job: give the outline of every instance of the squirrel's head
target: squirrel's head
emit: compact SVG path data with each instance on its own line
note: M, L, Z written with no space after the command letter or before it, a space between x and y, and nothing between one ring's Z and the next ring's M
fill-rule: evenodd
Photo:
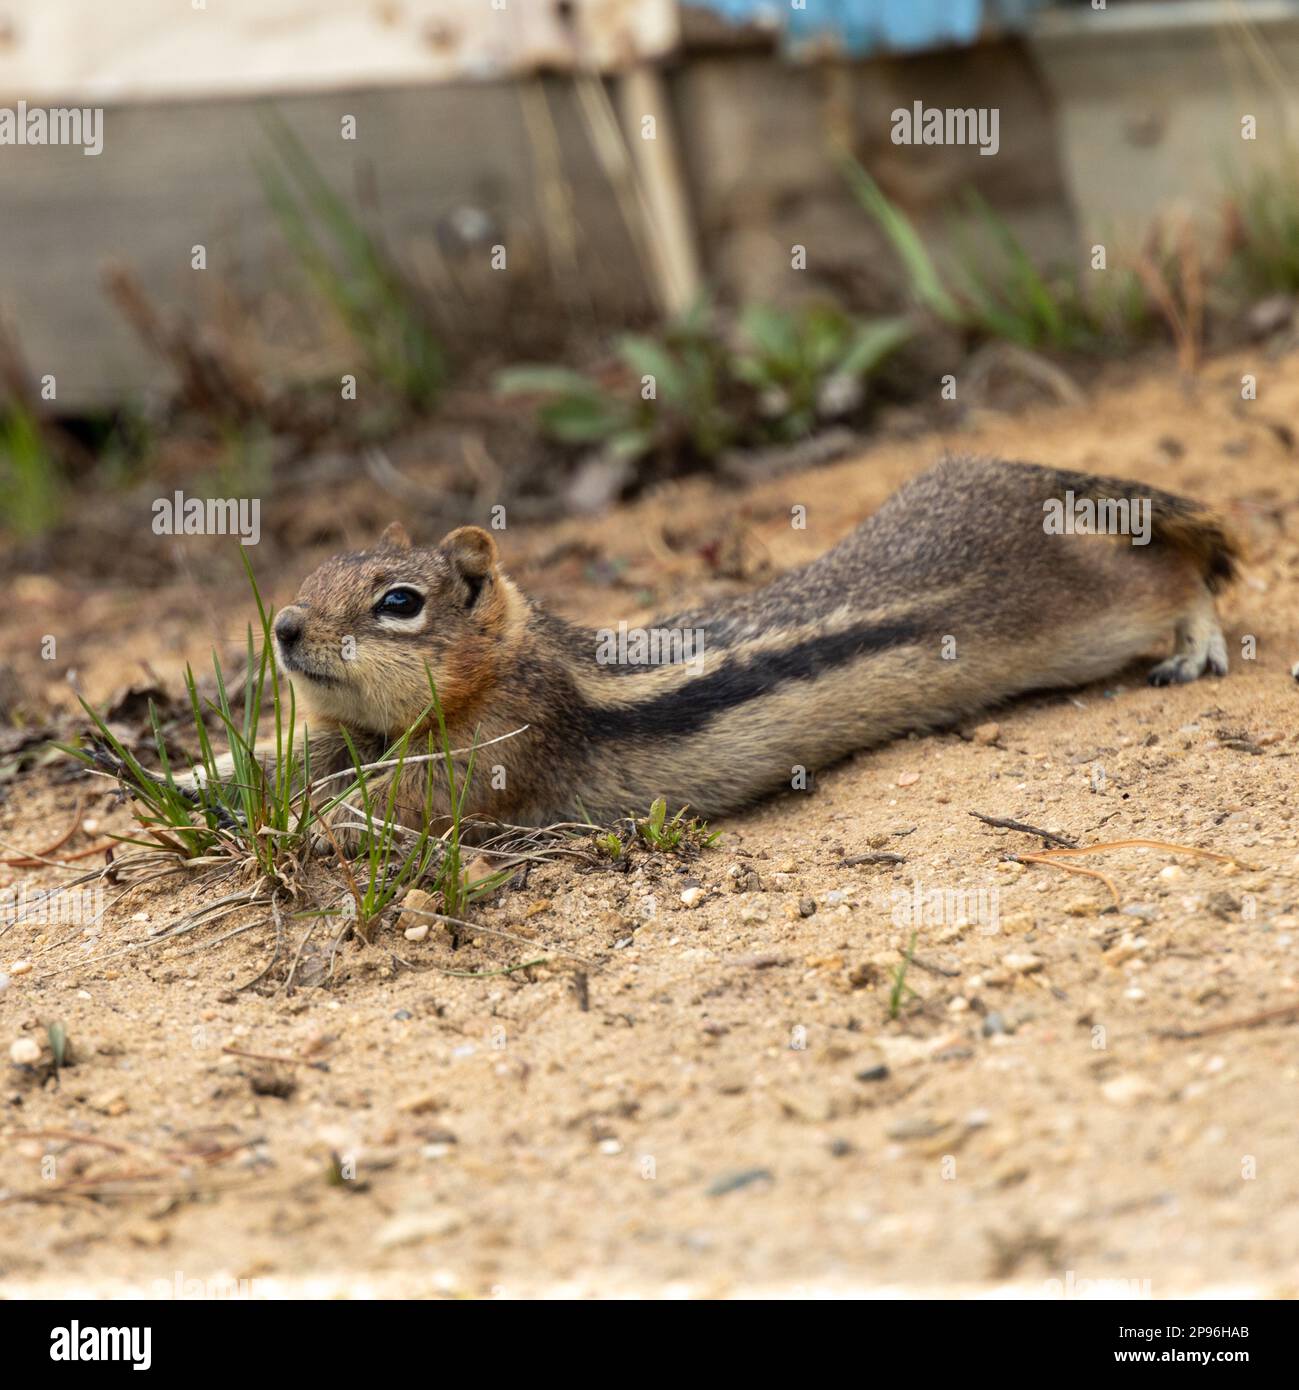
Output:
M499 567L496 545L487 531L469 525L450 532L435 548L415 548L400 523L391 524L372 550L333 557L306 579L293 603L279 612L274 621L275 652L309 714L395 738L414 725L431 704L430 676L448 724L473 715L476 706L488 695L522 625L523 600Z

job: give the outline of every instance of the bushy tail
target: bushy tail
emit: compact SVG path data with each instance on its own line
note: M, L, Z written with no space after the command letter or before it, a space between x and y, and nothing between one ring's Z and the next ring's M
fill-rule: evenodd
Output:
M1057 472L1063 486L1072 488L1075 494L1097 500L1125 498L1136 501L1150 499L1152 539L1181 552L1194 561L1210 591L1217 592L1235 579L1242 550L1240 541L1223 519L1204 504L1130 480L1053 470Z

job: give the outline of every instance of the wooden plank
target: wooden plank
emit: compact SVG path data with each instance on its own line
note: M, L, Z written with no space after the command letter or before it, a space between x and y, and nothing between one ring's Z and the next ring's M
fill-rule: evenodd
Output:
M643 217L652 258L659 303L669 317L683 316L699 299L703 285L688 199L679 156L674 114L661 73L650 64L638 64L621 76L619 93L625 137L639 176Z
M674 50L680 34L675 0L376 0L127 0L44 0L11 17L0 50L0 101L114 103L272 92L336 90L511 75L530 70L619 69L639 59L664 56Z

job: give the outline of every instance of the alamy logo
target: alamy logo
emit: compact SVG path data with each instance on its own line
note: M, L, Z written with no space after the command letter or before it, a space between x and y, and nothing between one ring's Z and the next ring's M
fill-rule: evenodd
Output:
M922 101L915 101L911 108L897 108L892 113L891 141L898 145L978 145L982 156L995 155L999 149L999 108L926 108Z
M1131 536L1133 545L1147 545L1151 538L1151 503L1149 498L1077 498L1072 490L1066 490L1063 498L1049 498L1043 502L1043 529L1047 535L1098 534Z
M68 1327L55 1327L51 1333L50 1359L56 1361L132 1361L134 1370L148 1370L151 1365L151 1328L127 1327L106 1328L84 1327L75 1319Z
M1099 1279L1077 1278L1074 1270L1067 1270L1064 1279L1051 1278L1044 1281L1043 1288L1047 1297L1058 1299L1101 1299L1105 1300L1148 1299L1152 1298L1151 1279L1119 1278L1105 1278Z
M105 911L105 897L102 882L93 886L45 891L28 891L25 884L0 890L0 925L6 926L18 923L37 923L41 925L88 925L98 921Z
M997 885L988 885L971 888L928 888L916 881L909 892L906 888L893 889L891 896L891 919L894 925L904 929L934 926L977 926L986 934L997 934L1000 930L1000 891Z
M616 629L604 628L597 630L596 662L600 665L654 666L669 665L686 665L696 672L702 668L704 659L704 630L700 628L648 628L630 627L621 621Z
M179 489L172 498L157 498L152 505L153 516L152 529L157 535L238 535L244 546L256 545L260 537L260 500L243 498L231 499L186 497Z
M0 107L0 145L81 145L85 156L98 156L103 150L103 108L29 108L26 101L20 100L14 108Z

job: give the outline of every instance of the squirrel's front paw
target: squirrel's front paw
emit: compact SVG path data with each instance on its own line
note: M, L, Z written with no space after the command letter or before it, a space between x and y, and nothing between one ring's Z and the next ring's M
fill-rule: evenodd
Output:
M318 823L312 837L312 849L315 854L325 856L337 850L347 859L352 859L360 853L369 832L362 813L354 807L344 804L332 809L323 819L324 825Z

